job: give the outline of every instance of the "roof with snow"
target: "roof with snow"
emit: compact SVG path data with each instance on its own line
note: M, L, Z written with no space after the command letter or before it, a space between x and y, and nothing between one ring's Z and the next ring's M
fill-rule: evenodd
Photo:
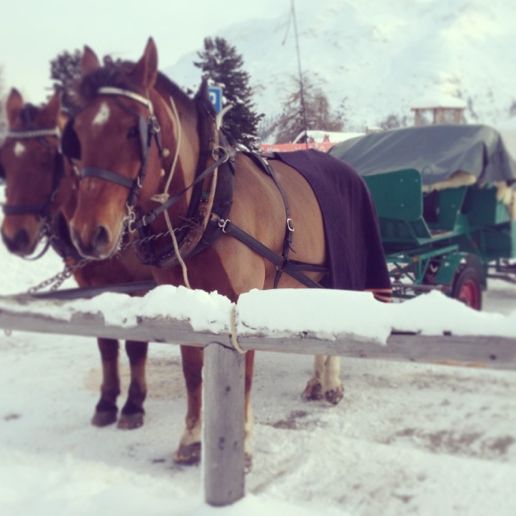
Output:
M463 100L453 96L441 94L436 95L428 96L421 97L412 102L411 110L422 109L446 108L449 109L466 109L466 104Z

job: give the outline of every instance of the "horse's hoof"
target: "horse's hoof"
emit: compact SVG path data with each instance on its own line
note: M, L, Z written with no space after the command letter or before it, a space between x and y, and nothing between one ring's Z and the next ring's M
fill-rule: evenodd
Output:
M197 442L187 445L181 445L175 453L174 456L174 461L179 464L186 465L194 465L199 464L201 456L201 442Z
M317 382L313 382L312 380L308 382L306 387L302 395L303 399L310 401L322 400L324 398L321 383Z
M244 470L245 474L249 473L252 469L253 458L251 454L247 452L245 452L244 459Z
M120 429L126 430L130 430L138 428L144 425L144 412L139 412L131 414L126 414L122 413L118 421L117 426Z
M112 410L102 411L96 410L91 420L91 424L98 427L104 427L112 424L116 422L117 418L117 410Z
M325 399L330 403L334 405L336 405L342 400L344 392L343 386L339 386L339 387L329 390L325 392Z

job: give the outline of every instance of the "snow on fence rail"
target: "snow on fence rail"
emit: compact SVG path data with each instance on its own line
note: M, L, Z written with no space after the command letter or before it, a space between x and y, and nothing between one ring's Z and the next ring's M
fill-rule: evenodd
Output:
M236 306L223 296L162 285L140 298L119 294L107 293L90 300L39 300L27 295L0 297L0 329L115 338L205 346L204 419L203 457L205 498L210 505L227 505L244 496L244 409L243 394L244 360L238 351L257 350L307 354L329 354L382 359L448 363L516 370L516 313L510 316L476 312L436 291L402 304L383 304L375 301L369 293L304 289L293 290L255 291L242 295ZM220 447L220 442L237 443L237 446Z

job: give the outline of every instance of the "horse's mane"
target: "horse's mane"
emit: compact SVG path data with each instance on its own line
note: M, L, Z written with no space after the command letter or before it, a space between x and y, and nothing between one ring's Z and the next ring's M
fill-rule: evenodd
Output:
M175 101L187 106L194 106L194 102L178 85L162 72L158 72L156 83L156 89L161 92L165 92L173 97Z
M97 96L98 90L102 87L109 86L133 91L137 93L143 93L136 83L131 80L130 73L132 63L128 62L109 62L80 78L74 87L74 92L79 102L86 102L90 101Z
M111 61L106 63L101 67L82 77L75 86L74 90L76 99L82 104L92 100L96 96L99 89L106 86L114 87L133 91L137 93L144 94L140 86L135 83L131 77L131 72L134 66L134 62L128 61ZM175 83L161 72L158 72L156 84L156 88L159 92L173 96L175 100L187 106L193 106L194 104L191 98Z

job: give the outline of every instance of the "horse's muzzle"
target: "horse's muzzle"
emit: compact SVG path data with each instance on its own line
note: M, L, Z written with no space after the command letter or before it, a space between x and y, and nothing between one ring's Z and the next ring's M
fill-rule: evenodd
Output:
M113 250L113 246L111 236L109 231L104 225L98 225L90 234L86 235L82 234L73 227L71 229L71 236L73 243L80 255L86 258L97 260L101 260L109 257Z
M9 252L22 256L25 256L32 253L34 246L31 241L30 236L27 230L23 229L18 229L13 237L7 236L3 230L1 233L2 239Z

